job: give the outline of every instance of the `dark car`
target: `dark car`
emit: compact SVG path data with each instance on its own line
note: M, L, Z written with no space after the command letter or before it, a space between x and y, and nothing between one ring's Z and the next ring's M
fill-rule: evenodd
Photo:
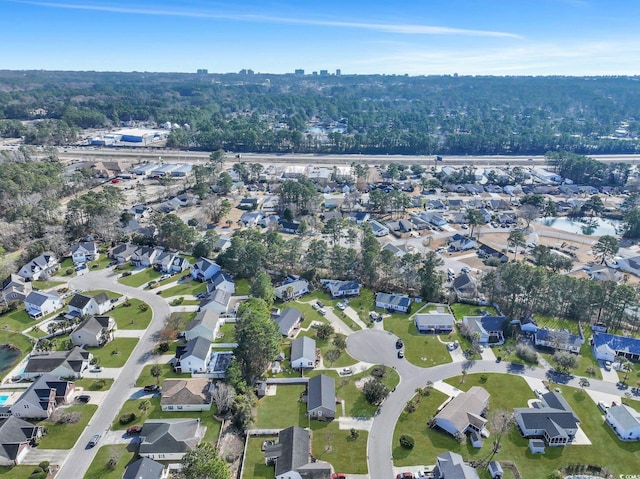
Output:
M160 391L160 386L158 385L146 385L145 387L144 385L143 391L149 393L154 393Z
M396 344L396 349L400 349L403 348L404 345L402 339L397 339Z
M397 354L398 358L402 359L403 357L404 359L404 352L401 348L401 350L399 350Z
M143 427L139 425L135 425L128 428L127 427L126 433L129 435L133 435L138 434L141 432L142 428Z
M101 434L95 434L90 440L88 443L88 447L93 447L97 445L101 438Z
M77 402L88 403L91 399L89 395L80 395L76 397Z

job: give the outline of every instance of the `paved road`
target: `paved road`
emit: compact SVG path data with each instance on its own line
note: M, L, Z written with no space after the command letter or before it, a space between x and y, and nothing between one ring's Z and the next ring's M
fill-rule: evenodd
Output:
M101 271L90 272L80 277L74 278L70 281L70 287L86 290L104 289L114 291L129 297L135 297L144 301L151 306L153 314L153 320L134 350L87 427L61 467L58 477L65 478L83 478L99 448L86 449L86 444L95 433L105 433L121 408L125 400L129 398L130 392L145 363L150 357L155 343L152 338L164 326L164 320L170 313L170 309L166 301L154 293L122 285L116 281L116 277L109 268Z
M428 380L434 382L459 375L463 368L472 373L486 372L514 374L542 379L549 379L548 371L542 368L521 366L508 363L482 360L459 363L451 363L430 368L420 368L403 359L398 359L395 344L397 337L391 333L379 330L364 330L351 334L347 340L347 349L350 355L362 361L394 367L400 375L400 383L390 394L381 407L371 426L367 450L369 475L373 479L389 479L394 477L392 450L393 433L398 419L406 404L414 395L417 388L424 387ZM614 384L589 378L591 390L620 395L621 391ZM579 376L569 379L555 378L556 382L579 388Z

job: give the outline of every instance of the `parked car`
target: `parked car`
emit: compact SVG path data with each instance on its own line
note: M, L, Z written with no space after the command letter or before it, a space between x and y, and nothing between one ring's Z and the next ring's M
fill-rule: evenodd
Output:
M610 371L612 366L612 365L611 361L604 361L603 365L604 365L605 370Z
M346 305L344 303L340 302L339 301L336 305L336 306L339 310L344 311L346 309Z
M353 373L353 370L350 368L344 368L338 373L341 375L349 375Z
M88 447L92 448L98 444L101 438L101 434L96 434L89 440L88 445Z
M376 312L373 312L373 311L369 313L369 317L373 320L375 321L379 321L382 319L382 315Z
M608 405L603 401L599 401L598 403L598 407L600 408L602 412L606 413L610 406Z
M91 372L93 372L97 373L102 372L102 367L100 366L94 366L91 370Z
M404 344L402 340L403 339L398 338L396 342L396 348L399 349L403 348Z
M88 395L80 395L76 397L76 399L77 401L83 403L87 403L90 401L91 397Z
M319 300L317 300L316 303L317 304L319 308L324 308L325 305Z
M317 311L320 315L324 316L326 315L326 311L323 309L318 309Z
M404 352L402 349L398 351L397 356L400 359L404 358Z
M127 427L126 434L131 435L139 434L141 432L142 428L143 427L139 425L135 425L128 428Z
M396 479L413 479L413 473L409 472L404 472L397 474Z
M144 385L143 391L149 393L154 393L160 391L160 386L158 385L146 385L145 387Z
M346 474L342 473L332 473L331 475L331 479L346 479Z

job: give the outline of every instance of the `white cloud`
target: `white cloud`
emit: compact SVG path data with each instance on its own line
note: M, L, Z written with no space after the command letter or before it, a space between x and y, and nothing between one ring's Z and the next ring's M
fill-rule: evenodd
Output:
M171 10L148 8L138 8L102 5L30 1L8 0L10 2L52 8L72 10L102 11L106 12L158 16L165 16L244 21L249 22L300 25L367 30L388 33L407 35L453 35L487 37L521 38L521 36L514 33L497 31L466 29L438 26L414 24L391 24L337 21L313 19L280 17L275 16L252 14L238 14L180 10Z

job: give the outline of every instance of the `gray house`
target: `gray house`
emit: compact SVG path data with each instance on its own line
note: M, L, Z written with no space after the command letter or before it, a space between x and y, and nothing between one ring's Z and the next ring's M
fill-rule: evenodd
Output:
M70 338L73 344L78 346L101 347L114 338L114 332L116 329L116 322L111 316L91 316L84 319L72 332Z
M476 469L466 464L465 463L461 455L450 451L437 456L437 462L433 472L435 478L440 479L479 479Z
M0 422L0 466L12 466L20 463L24 458L32 446L42 435L42 427L30 423L16 417L10 416Z
M306 479L329 479L333 470L328 462L318 461L312 462L310 455L310 442L309 431L296 426L292 426L279 432L277 444L267 445L265 449L265 464L275 466L275 479L299 478Z
M302 313L294 308L286 308L280 315L275 318L275 322L278 324L279 330L283 337L287 337L293 332L295 328L302 320Z
M139 455L151 459L158 459L166 461L179 461L187 452L195 449L202 440L206 431L206 427L201 425L199 418L189 418L187 419L173 419L147 420L143 425L140 435L141 440L139 448Z
M527 408L514 408L514 417L523 436L530 439L542 439L547 446L564 446L572 440L578 430L579 420L569 405L559 392L551 391L541 396L541 401L537 407Z
M296 338L292 343L291 348L291 367L298 369L314 369L316 362L316 343L314 339L309 337L304 336Z
M484 388L477 386L473 386L469 391L461 393L456 396L441 409L435 417L435 425L452 435L468 433L475 433L488 436L488 433L485 428L486 420L483 415L487 407L490 395Z
M414 322L419 333L424 334L440 334L444 333L447 334L453 331L455 323L453 315L446 313L440 313L433 311L426 314L416 314L414 318Z
M93 355L89 352L77 346L68 351L59 351L42 354L32 354L20 376L26 379L31 379L36 378L46 373L49 373L58 378L81 378L84 370L88 367Z
M169 470L162 464L146 457L143 457L128 465L121 479L164 479L168 477Z
M307 396L307 413L309 417L321 420L332 420L335 418L336 410L335 380L323 374L309 378Z

